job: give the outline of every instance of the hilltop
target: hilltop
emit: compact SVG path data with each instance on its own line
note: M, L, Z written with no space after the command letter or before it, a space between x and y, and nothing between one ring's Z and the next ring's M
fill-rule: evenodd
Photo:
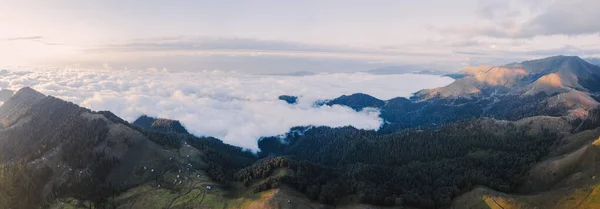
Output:
M415 99L424 100L440 99L445 100L455 100L459 99L480 100L485 99L494 100L500 97L515 96L519 99L542 94L547 96L542 101L551 106L559 106L568 109L568 114L577 117L583 117L587 111L597 106L598 102L591 97L600 92L600 67L589 63L577 56L555 56L542 59L509 64L502 66L483 66L466 68L458 74L464 75L448 86L420 91L415 94Z
M381 117L386 120L393 129L423 126L432 126L475 117L491 117L499 119L514 120L540 115L557 116L567 116L573 120L586 117L587 112L600 104L596 99L600 94L600 67L589 63L579 57L569 56L555 56L542 59L509 64L501 66L487 66L469 67L452 76L458 79L446 86L433 89L427 89L416 92L410 99L398 98L382 101L369 95L361 94L346 95L330 100L327 105L344 105L357 110L367 107L377 108L381 110Z
M188 132L179 121L161 118L150 117L146 115L142 115L132 123L132 124L140 127L146 129L154 131L166 133L170 133L189 134Z
M154 187L182 187L192 181L192 177L209 176L217 182L230 174L228 170L237 166L242 167L251 163L255 160L251 154L213 139L201 139L188 135L182 137L140 129L133 126L109 112L95 112L50 96L46 96L30 88L23 88L17 92L0 107L0 163L2 169L0 185L4 188L1 192L10 192L1 202L3 208L35 208L71 198L94 204L98 207L105 207L109 199L122 191L144 185ZM25 186L18 182L29 182ZM173 179L177 180L174 186Z

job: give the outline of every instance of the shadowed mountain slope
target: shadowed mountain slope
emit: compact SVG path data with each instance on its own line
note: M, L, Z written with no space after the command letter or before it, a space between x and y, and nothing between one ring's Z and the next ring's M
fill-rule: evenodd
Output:
M252 154L244 152L239 148L223 144L219 139L199 138L185 134L171 135L167 133L143 130L130 125L110 112L95 112L50 96L46 96L30 88L23 88L17 92L0 107L0 163L6 171L1 173L3 177L10 176L16 178L15 182L24 181L28 178L35 179L30 186L12 185L11 193L17 200L9 202L8 208L36 208L52 202L61 197L69 197L93 202L97 207L106 204L107 199L120 192L136 186L160 179L168 173L180 171L181 175L192 176L199 169L216 180L225 179L233 173L229 169L246 166L254 161ZM165 124L154 121L155 126L160 126ZM29 202L24 199L37 200ZM0 204L7 203L0 200Z
M42 192L37 194L40 200L56 196L66 195L91 200L99 200L119 189L127 188L151 179L152 175L141 175L137 173L141 166L153 167L158 173L167 169L167 160L174 155L150 140L142 134L130 128L119 121L110 120L104 114L91 111L50 96L45 96L29 88L25 88L20 90L0 107L0 121L4 128L0 129L0 163L26 163L26 168L31 169L34 173L43 172L47 179L38 185L43 187Z
M479 187L456 198L451 208L464 208L477 209L500 208L525 209L542 208L554 209L571 208L600 208L600 178L600 157L600 129L597 122L599 118L596 114L590 116L591 121L585 122L587 128L594 128L566 136L555 143L548 156L536 164L528 171L519 188L517 193L513 194L500 192L484 187Z

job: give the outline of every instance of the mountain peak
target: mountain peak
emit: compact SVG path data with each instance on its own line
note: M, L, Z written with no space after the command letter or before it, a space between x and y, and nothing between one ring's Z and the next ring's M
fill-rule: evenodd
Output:
M544 59L582 59L578 56L562 55L556 55L554 56L547 57L545 58L541 58Z
M45 97L45 95L29 87L26 87L22 88L13 94L13 98L17 99L20 98L24 98L28 97L35 98L41 98Z
M543 76L551 74L556 74L563 80L571 80L576 85L564 86L570 88L579 88L581 87L592 92L596 92L600 91L600 67L589 63L583 59L577 56L560 56L550 57L538 60L526 61L521 63L523 68L527 70L529 74Z
M580 63L582 62L586 63L588 62L578 56L556 55L558 56L554 56L541 59L541 60L550 61L556 61L561 62L559 61L566 62L576 63Z
M594 66L583 59L577 56L571 56L560 55L534 60L524 61L520 63L513 63L505 65L502 67L513 68L511 69L521 68L525 70L531 74L546 74L553 73L561 71L570 70L576 70L580 68L589 68Z
M6 99L0 108L0 123L6 123L9 117L17 115L38 101L46 97L45 95L28 87L25 87L13 94L10 98Z
M542 61L547 61L545 62L552 61L557 61L561 62L572 60L579 60L584 61L583 59L578 56L560 55L555 55L557 56L552 56L539 59L527 61L523 61L525 62Z
M422 90L415 94L415 98L420 100L445 99L452 101L456 99L467 99L476 101L494 97L535 98L540 93L548 97L543 101L569 110L568 114L578 117L585 114L571 114L578 112L585 112L599 104L589 96L600 92L600 67L589 63L578 56L568 56L560 55L545 58L514 63L494 67L488 66L472 67L466 68L460 73L464 76L457 79L452 83L444 87Z
M166 119L160 118L156 118L145 115L143 115L136 119L133 123L133 124L142 128L155 131L166 133L174 133L189 134L188 132L179 121L175 120Z

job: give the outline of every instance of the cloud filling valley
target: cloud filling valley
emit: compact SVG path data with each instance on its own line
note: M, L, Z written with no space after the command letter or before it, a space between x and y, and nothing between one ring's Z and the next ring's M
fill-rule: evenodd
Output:
M345 94L366 93L381 99L388 99L399 96L407 97L421 89L438 87L452 83L452 78L429 75L404 74L396 75L376 75L365 73L349 73L321 74L306 76L253 75L233 72L215 71L187 72L170 72L166 70L125 71L72 69L46 69L30 71L14 70L0 72L0 89L18 90L23 87L29 86L45 94L57 97L96 111L108 110L131 122L141 115L146 114L150 116L179 120L192 133L199 136L214 136L228 143L256 151L259 137L284 134L295 126L318 125L337 127L350 125L362 129L378 129L383 122L378 116L379 110L368 109L358 112L343 106L313 106L314 102L327 99L332 99ZM277 99L281 95L291 95L299 97L298 103L293 105Z

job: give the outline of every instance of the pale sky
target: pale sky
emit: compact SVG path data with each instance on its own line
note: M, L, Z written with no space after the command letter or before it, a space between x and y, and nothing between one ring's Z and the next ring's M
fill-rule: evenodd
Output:
M191 70L218 69L257 73L270 73L300 71L332 72L365 70L384 66L418 64L434 65L441 70L456 71L465 65L498 64L561 54L595 57L600 55L600 0L364 0L305 0L301 1L261 0L175 1L143 0L112 0L98 1L58 0L54 1L0 0L0 66L28 66L59 67L72 66L120 69L129 68L167 68L171 70Z

